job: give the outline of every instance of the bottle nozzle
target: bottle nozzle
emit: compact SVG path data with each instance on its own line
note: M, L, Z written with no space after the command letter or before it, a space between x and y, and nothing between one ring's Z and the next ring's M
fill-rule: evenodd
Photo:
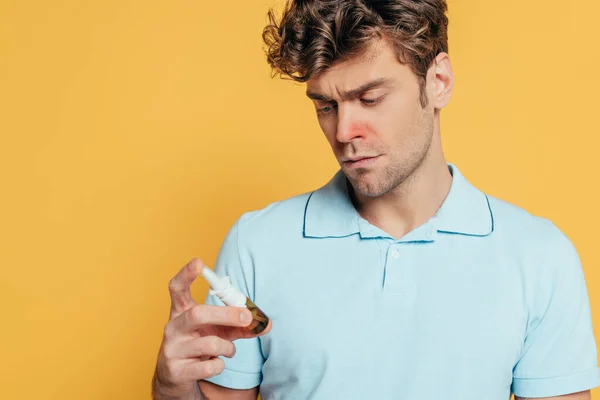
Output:
M207 280L213 290L219 291L228 287L228 281L227 277L220 277L211 269L205 266L204 265L202 273L203 277Z
M229 277L228 276L220 277L211 269L205 266L202 272L203 277L207 280L212 290L209 290L209 294L215 295L227 305L232 306L245 307L246 300L246 296L234 287L233 286Z

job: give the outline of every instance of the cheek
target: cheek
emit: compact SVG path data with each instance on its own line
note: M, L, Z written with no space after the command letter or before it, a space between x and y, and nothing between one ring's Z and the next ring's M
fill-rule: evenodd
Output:
M413 130L416 122L417 112L414 108L399 104L395 106L391 105L387 105L378 110L374 119L373 125L381 140L385 142L389 145L397 144L407 141L407 136L411 136Z

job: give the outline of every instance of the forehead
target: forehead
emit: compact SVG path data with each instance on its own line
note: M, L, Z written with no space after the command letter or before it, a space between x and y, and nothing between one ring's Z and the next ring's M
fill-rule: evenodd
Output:
M307 88L309 91L331 95L340 92L348 91L360 86L367 82L385 78L392 78L396 81L401 82L412 79L411 75L414 75L408 66L400 63L391 44L384 40L378 40L373 42L361 55L335 63L331 66L320 73L313 76L307 81Z

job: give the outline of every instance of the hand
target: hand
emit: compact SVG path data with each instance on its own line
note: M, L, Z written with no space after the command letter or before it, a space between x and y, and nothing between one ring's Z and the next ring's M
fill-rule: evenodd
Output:
M246 327L252 322L252 316L249 310L240 307L199 305L192 298L190 288L191 284L201 273L204 264L198 259L194 259L184 267L169 283L171 302L170 318L164 329L164 334L158 357L153 383L153 395L158 399L166 398L173 399L196 399L200 397L197 381L222 373L225 363L218 356L232 357L235 353L234 340L259 336L268 333L271 328L271 324L259 335L254 334Z

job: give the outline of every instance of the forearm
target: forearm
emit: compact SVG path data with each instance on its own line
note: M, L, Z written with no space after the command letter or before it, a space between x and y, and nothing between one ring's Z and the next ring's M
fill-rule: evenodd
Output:
M198 385L194 385L188 393L182 395L180 394L175 394L171 389L166 387L159 382L158 379L154 378L152 384L152 399L155 400L204 400L206 399L202 396Z

